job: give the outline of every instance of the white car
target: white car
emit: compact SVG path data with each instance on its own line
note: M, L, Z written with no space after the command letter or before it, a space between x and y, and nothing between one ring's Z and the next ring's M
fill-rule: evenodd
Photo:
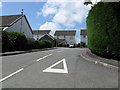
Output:
M69 47L72 48L74 47L74 44L70 44Z

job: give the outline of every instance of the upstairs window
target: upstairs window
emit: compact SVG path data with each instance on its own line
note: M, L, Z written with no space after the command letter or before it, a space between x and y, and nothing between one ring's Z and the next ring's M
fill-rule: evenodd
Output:
M66 36L64 36L64 39L66 39Z
M84 36L83 34L83 38L86 38L85 34Z
M73 39L73 36L70 36L70 39Z
M57 36L57 39L59 39L59 36Z

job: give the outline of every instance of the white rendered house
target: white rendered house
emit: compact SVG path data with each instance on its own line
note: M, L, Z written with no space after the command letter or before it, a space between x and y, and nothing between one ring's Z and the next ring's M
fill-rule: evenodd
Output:
M49 35L51 30L33 30L33 38L36 40L40 40L41 38L42 37L47 34Z
M2 20L2 22L0 22L0 28L2 31L13 32L19 32L25 34L26 37L31 38L32 38L32 34L33 34L31 27L25 15L21 14L19 15L10 15L0 16L0 17Z
M87 35L87 30L85 29L81 29L80 38L81 36L81 42L84 42L86 46L87 44L88 46Z
M66 43L64 44L70 44L68 45L72 44L76 44L76 30L66 30L62 31L56 31L54 35L57 41L64 42Z

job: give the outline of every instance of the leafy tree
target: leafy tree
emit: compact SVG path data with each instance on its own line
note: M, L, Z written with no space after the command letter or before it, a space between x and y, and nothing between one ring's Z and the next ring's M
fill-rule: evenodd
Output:
M88 1L84 2L84 6L85 5L91 4L92 6L92 4L91 0L86 0Z

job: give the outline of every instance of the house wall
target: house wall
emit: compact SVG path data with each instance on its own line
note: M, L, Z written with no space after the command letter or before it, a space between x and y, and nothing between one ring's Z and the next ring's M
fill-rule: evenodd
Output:
M48 36L46 35L39 40L50 40L52 43L52 47L55 46L56 42L56 40L54 40Z
M59 39L65 39L64 36L59 36Z
M36 40L38 40L44 35L40 34L38 35L33 35L33 38Z
M76 44L76 41L75 36L66 36L66 40L68 44ZM72 37L72 38L71 39L71 37Z
M87 36L85 35L81 35L81 42L83 42L87 45L88 45L87 38ZM85 37L84 38L84 36L85 36Z
M65 39L67 42L67 44L76 44L76 40L75 36L55 36L56 39Z
M32 38L32 33L25 18L24 17L18 21L4 31L13 32L20 32L25 34L26 36L27 37ZM21 23L22 21L22 25ZM22 27L21 28L21 26L22 26Z

